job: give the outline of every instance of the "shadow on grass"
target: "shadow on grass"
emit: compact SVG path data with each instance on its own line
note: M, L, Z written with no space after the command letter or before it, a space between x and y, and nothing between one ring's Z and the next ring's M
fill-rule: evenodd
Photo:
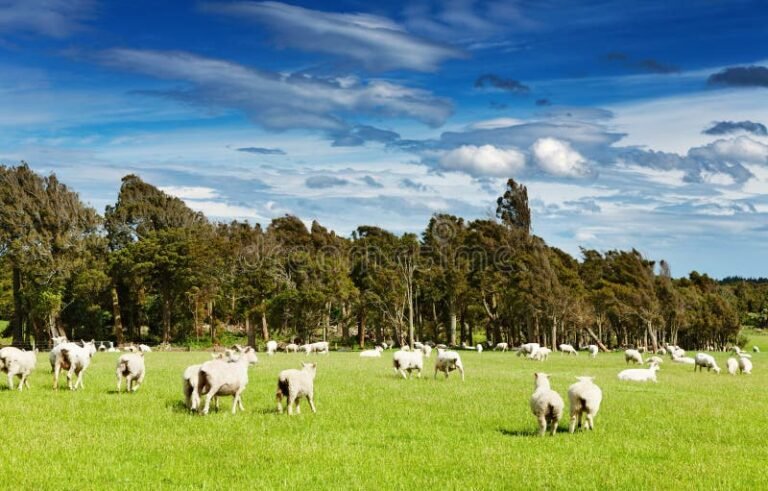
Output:
M499 428L496 430L504 436L514 437L539 438L537 430L523 430L513 429ZM568 433L568 429L558 427L556 433ZM544 436L549 436L549 431L548 433Z
M185 401L181 400L166 400L165 407L175 413L186 414L195 414L195 412L191 411L186 405Z

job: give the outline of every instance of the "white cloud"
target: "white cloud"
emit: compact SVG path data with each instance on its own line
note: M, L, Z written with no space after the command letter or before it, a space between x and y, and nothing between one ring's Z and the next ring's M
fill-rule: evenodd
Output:
M569 177L580 177L586 175L589 171L587 164L587 160L579 153L572 148L568 142L549 137L537 139L531 147L532 156L537 165L543 170L551 175Z
M516 118L500 117L502 118L497 118L479 121L475 122L468 126L468 129L473 130L493 129L502 128L519 125L524 123L525 121Z
M247 219L259 222L267 222L268 220L256 209L243 206L230 204L225 202L208 200L202 200L184 199L185 203L192 209L203 213L207 217L211 218L236 219Z
M36 33L55 38L63 38L68 36L73 32L82 28L82 22L88 19L94 3L90 0L1 0L0 5L0 33L4 34L13 31L20 31Z
M439 164L442 169L452 171L460 171L474 176L511 177L521 171L525 166L525 155L517 149L506 149L498 148L492 145L463 145L442 154L439 160Z
M371 70L386 70L403 68L421 71L434 71L444 59L465 57L462 52L449 46L435 43L408 33L404 28L387 18L375 15L359 13L333 13L309 9L277 2L235 2L226 4L206 4L207 10L263 23L276 33L280 44L308 51L326 53L356 60Z
M768 163L768 146L749 137L745 136L741 136L733 139L721 139L702 147L693 148L689 152L690 156L714 159L718 159L748 163Z
M183 199L192 199L196 200L217 198L219 196L218 192L214 189L206 187L194 186L167 186L158 188L162 191L170 195Z

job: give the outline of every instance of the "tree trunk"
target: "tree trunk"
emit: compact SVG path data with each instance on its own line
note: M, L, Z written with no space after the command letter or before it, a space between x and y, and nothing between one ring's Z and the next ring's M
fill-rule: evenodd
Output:
M163 343L170 343L171 333L170 334L171 326L171 299L169 293L164 293L163 298L162 310L163 332L162 334L163 338Z
M456 345L456 331L457 317L455 312L451 312L450 315L449 337L448 344L451 345Z
M349 327L346 321L347 312L345 303L342 303L341 308L341 317L339 322L341 323L342 337L345 343L350 336Z
M266 313L266 309L264 309L261 313L262 336L264 340L264 341L268 341L270 337L267 321ZM255 338L254 340L254 347L255 345Z
M553 314L552 318L551 339L552 352L557 351L557 316Z
M585 329L590 336L595 342L598 346L603 352L607 352L609 351L607 347L602 343L600 339L590 328L585 326Z
M123 343L123 328L121 318L119 299L117 289L114 283L111 288L112 309L113 313L113 334L115 337L117 344L119 345Z
M413 300L413 289L412 276L410 279L410 283L408 287L408 311L409 333L409 345L411 350L415 349L414 348L414 323Z
M247 342L248 346L255 348L255 331L250 321L250 315L246 314L245 317L245 324L247 336Z
M657 336L653 328L653 323L649 320L647 323L647 331L649 335L650 335L654 354L658 349L658 345Z
M358 313L358 344L361 349L365 347L366 327L366 320L365 309L361 308Z
M12 334L12 344L19 345L23 343L24 325L24 316L22 299L21 294L21 269L15 266L14 265L12 273L12 282L14 306L14 314Z

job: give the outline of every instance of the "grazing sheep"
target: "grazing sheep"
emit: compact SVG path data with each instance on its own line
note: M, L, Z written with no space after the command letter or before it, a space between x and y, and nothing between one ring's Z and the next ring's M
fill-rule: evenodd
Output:
M548 375L544 373L534 373L535 385L535 389L530 400L530 407L539 424L539 436L544 436L547 430L547 425L551 424L551 436L555 435L559 421L562 415L564 404L562 398L558 393L551 389Z
M657 356L652 356L645 361L645 363L652 364L661 364L663 363L663 359L661 357Z
M671 352L671 356L672 358L676 358L685 357L686 353L687 352L683 349L678 347L675 350Z
M287 352L291 352L296 353L299 351L299 347L297 344L293 343L290 343L286 345L285 350Z
M726 362L727 368L728 373L732 375L736 375L736 373L739 368L739 362L733 357L729 357Z
M145 344L140 344L138 348L140 352L144 353L151 352L152 352L152 348Z
M422 351L425 357L428 358L431 356L432 348L430 345L425 344L422 348Z
M662 356L667 354L667 350L663 347L660 347L656 352L655 354L657 355L661 355Z
M494 350L505 352L507 351L509 346L508 343L504 342L500 342L495 345Z
M320 354L329 354L329 343L325 341L321 342L317 342L305 345L305 350L307 355L313 352Z
M659 371L659 366L655 364L646 369L628 369L624 370L618 374L618 379L624 381L630 381L643 382L650 381L657 382L656 371Z
M422 350L424 345L422 343L417 341L418 342L414 342L414 346L413 344L415 350Z
M86 342L81 341L82 346L71 342L65 342L54 347L49 354L49 359L54 375L53 386L55 390L58 390L60 370L67 370L67 376L68 386L70 390L75 390L79 387L84 389L83 378L83 373L90 363L91 359L96 352L95 341ZM77 374L77 379L73 386L72 379L73 374Z
M561 353L574 354L572 355L578 356L578 352L576 350L572 345L568 344L559 344L559 349Z
M752 349L754 353L759 353L760 351L759 347L755 345Z
M738 346L733 346L728 350L738 355L739 354L742 352L741 348Z
M751 374L752 367L752 363L751 360L746 357L741 356L738 361L739 367L739 369L742 374Z
M483 352L483 348L482 344L477 344L476 347L476 349L478 353L482 353Z
M376 347L373 349L365 350L360 353L360 357L363 358L376 358L381 357L382 349L381 347Z
M591 344L593 345L588 345L587 349L589 353L591 358L596 358L598 354L599 350L598 346Z
M8 385L10 390L14 390L13 380L14 376L19 377L18 391L22 391L25 384L28 390L30 387L28 380L29 375L34 371L37 361L37 357L35 351L26 351L13 347L0 348L0 371L6 372L8 377Z
M550 353L551 353L551 349L544 347L540 347L529 356L529 358L538 361L543 361L547 360Z
M695 359L694 368L694 372L696 372L697 368L701 371L705 368L707 368L708 372L712 370L717 374L719 374L721 370L717 364L715 358L708 354L702 353L697 353Z
M518 348L517 355L518 356L528 355L532 355L535 351L539 349L540 347L539 343L527 343L522 345Z
M395 372L400 374L405 378L412 376L412 371L417 370L418 372L417 377L419 377L420 379L423 368L423 353L420 351L408 352L410 351L399 350L393 354L393 365ZM406 371L409 374L406 376Z
M266 342L266 351L268 356L270 356L274 355L277 350L278 346L277 342L273 340L271 340Z
M435 365L435 369L434 378L436 378L438 371L443 371L447 379L450 371L457 370L461 373L461 380L464 381L464 368L460 357L458 353L454 351L446 351L442 349L438 349L438 353Z
M627 349L625 352L625 362L629 365L630 361L636 364L642 365L643 361L642 356L638 350L632 349Z
M316 376L316 363L302 363L302 370L290 369L281 371L279 375L276 394L277 408L279 413L283 413L282 402L283 397L287 398L288 415L294 415L293 408L294 406L296 414L300 414L300 399L305 396L313 413L316 413L316 408L314 402L314 380Z
M569 387L568 392L571 419L570 421L569 432L573 434L578 420L578 427L582 428L582 417L586 414L587 425L587 429L594 430L594 418L598 413L602 399L602 391L593 381L594 377L577 377L578 381Z
M144 352L138 353L124 354L119 358L116 369L117 383L117 392L119 393L121 390L122 379L125 378L126 382L126 388L127 392L136 392L143 382L145 374Z
M218 359L204 362L199 370L198 381L193 398L199 401L200 394L207 394L202 414L208 414L211 400L214 396L233 395L232 413L235 414L239 405L240 410L244 411L241 396L248 383L248 367L252 364L256 364L258 360L255 351L252 347L245 347L239 354L237 359L230 362Z
M673 363L687 364L691 365L695 365L695 359L690 357L675 357L671 359Z

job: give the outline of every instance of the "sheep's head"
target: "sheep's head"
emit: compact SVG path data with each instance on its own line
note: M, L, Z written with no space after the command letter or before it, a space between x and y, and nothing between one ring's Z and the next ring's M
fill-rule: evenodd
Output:
M85 342L81 340L82 343L88 354L88 355L92 357L96 352L97 350L95 344L95 340L91 340L90 342Z
M316 371L317 363L308 363L302 362L302 370L311 374L313 379L315 377L316 373Z
M713 371L718 374L722 371L721 370L718 366L714 366L716 367L713 367Z
M549 380L549 375L541 372L534 373L535 387L539 388L540 387L544 387L549 388L550 385Z
M243 355L249 364L256 364L258 361L258 359L255 351L251 346L244 348L241 353L242 357Z
M590 383L594 381L594 377L592 376L577 376L576 379L581 382L590 382Z

